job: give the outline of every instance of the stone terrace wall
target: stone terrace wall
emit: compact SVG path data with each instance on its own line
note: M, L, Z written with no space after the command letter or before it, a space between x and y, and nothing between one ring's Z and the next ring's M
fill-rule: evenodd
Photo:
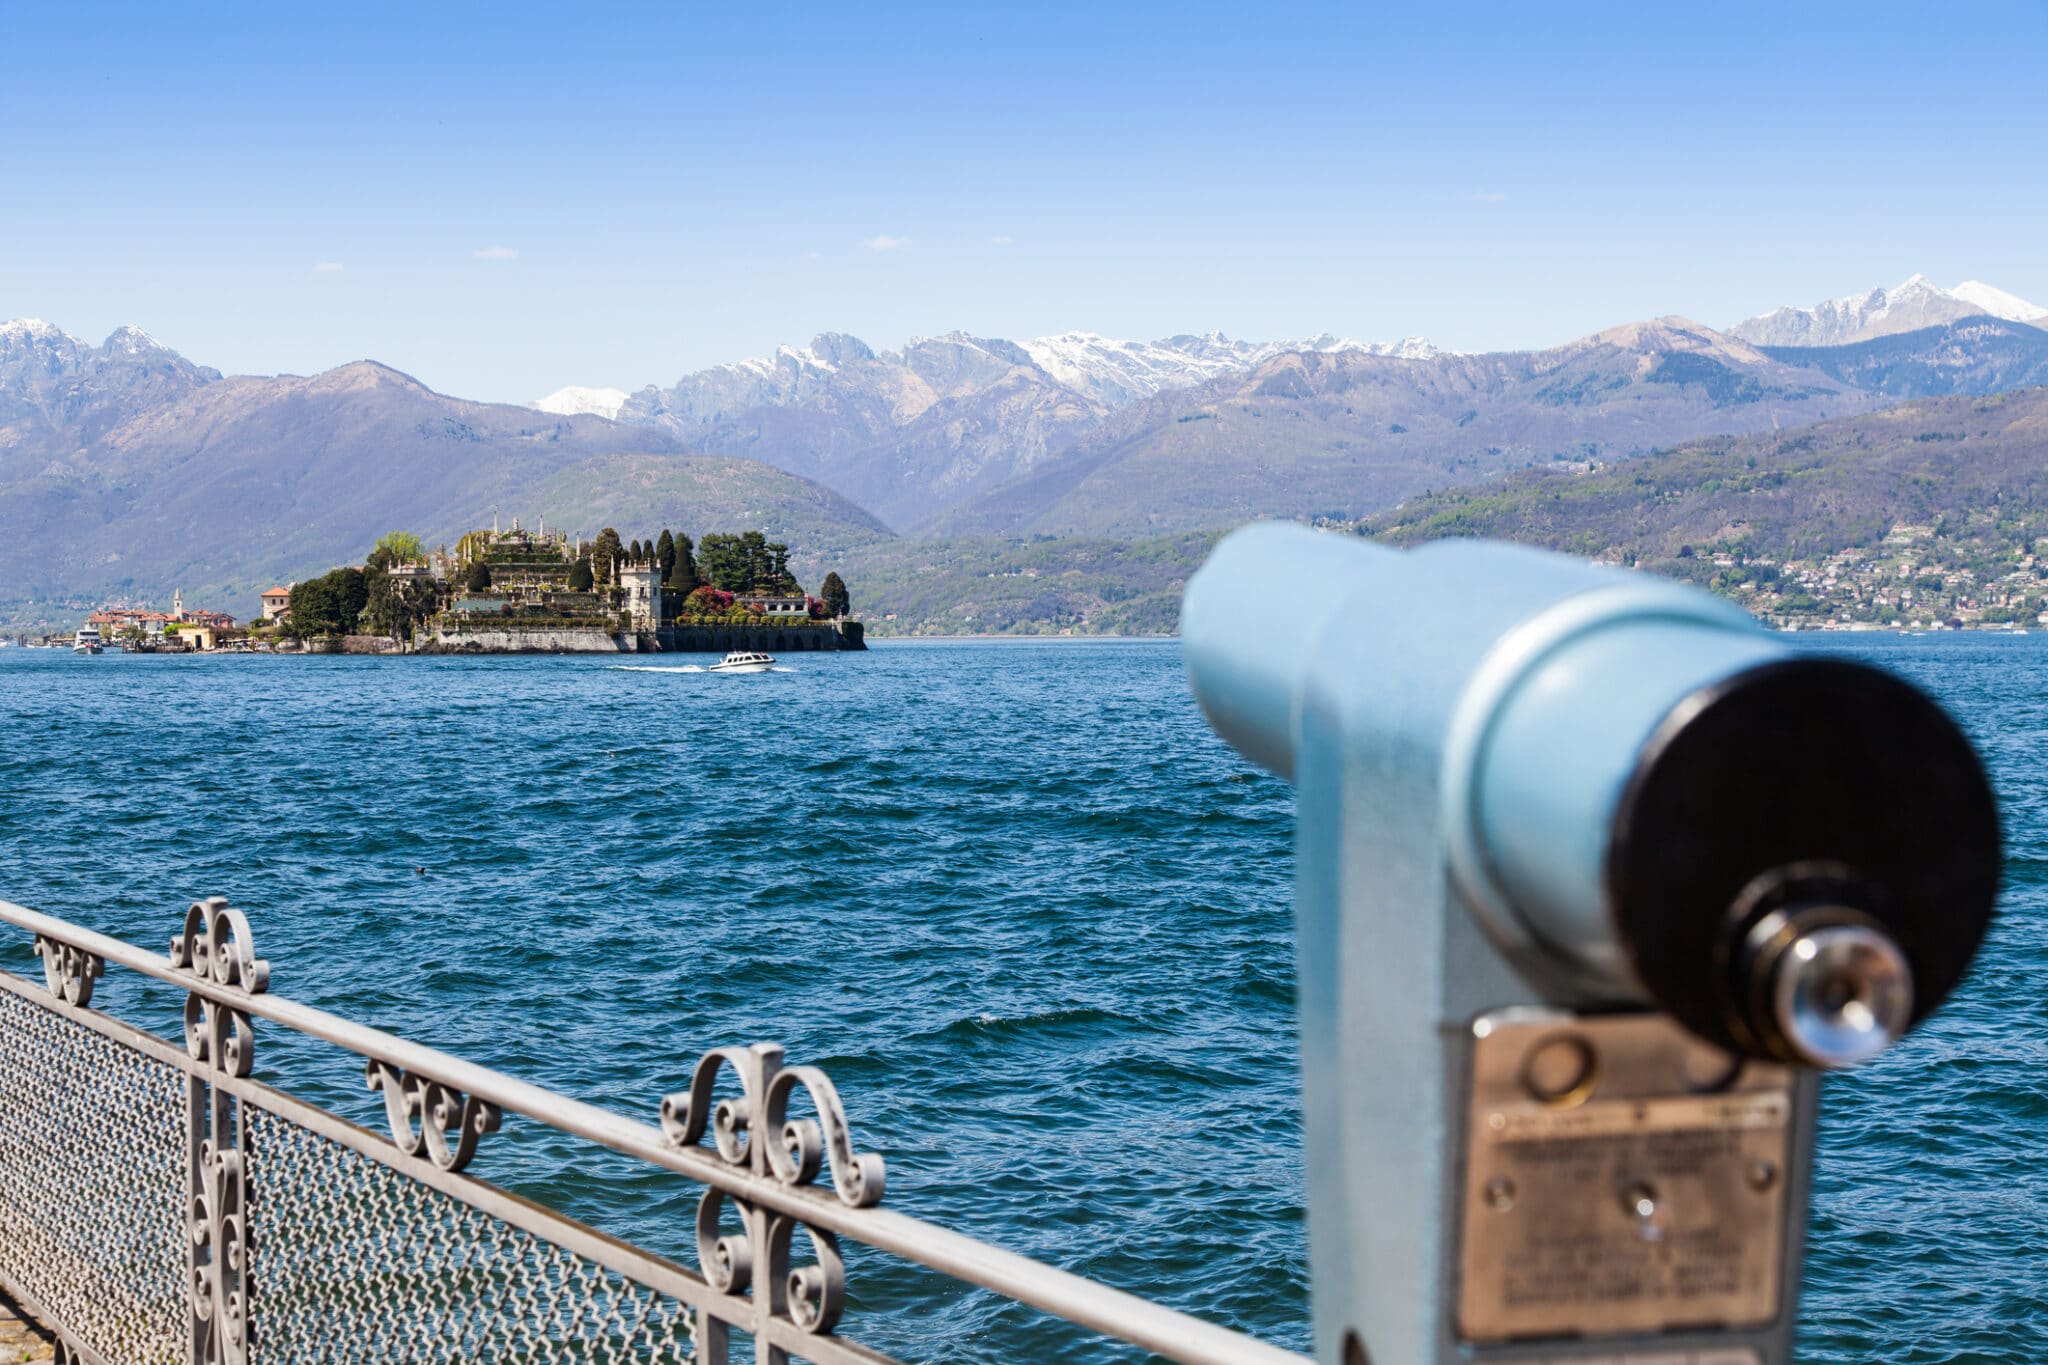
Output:
M633 634L616 634L594 627L512 627L443 630L417 645L416 653L607 653L634 652L640 645Z

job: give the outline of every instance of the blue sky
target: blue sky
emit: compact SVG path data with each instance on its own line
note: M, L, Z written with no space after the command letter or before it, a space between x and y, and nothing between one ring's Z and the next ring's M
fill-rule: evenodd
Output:
M1084 5L522 7L70 6L0 1L0 318L37 315L95 340L131 321L198 360L234 372L308 372L369 355L465 396L524 401L568 383L634 387L832 329L885 345L954 328L1017 337L1075 328L1142 337L1211 329L1261 338L1329 331L1378 340L1416 333L1461 350L1544 345L1634 317L1681 312L1712 323L1926 273L1946 286L1974 276L2048 305L2047 4L1562 6Z

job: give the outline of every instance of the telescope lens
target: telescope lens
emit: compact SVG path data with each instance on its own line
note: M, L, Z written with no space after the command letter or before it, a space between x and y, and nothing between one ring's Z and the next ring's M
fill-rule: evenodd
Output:
M1803 1061L1821 1068L1843 1067L1871 1059L1903 1034L1912 1020L1912 973L1905 956L1890 936L1869 925L1836 923L1797 932L1776 958L1771 986L1772 1007L1780 1036Z

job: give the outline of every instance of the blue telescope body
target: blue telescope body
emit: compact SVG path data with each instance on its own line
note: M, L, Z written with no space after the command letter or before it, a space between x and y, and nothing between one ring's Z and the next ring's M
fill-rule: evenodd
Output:
M1812 1116L1811 1070L1860 1062L1893 1043L1954 989L1988 926L2000 871L1996 805L1972 748L1938 706L1889 672L1785 642L1730 604L1678 583L1524 547L1460 539L1400 550L1295 526L1257 525L1227 536L1187 587L1180 626L1190 685L1214 728L1248 758L1295 783L1299 805L1296 916L1318 1355L1331 1362L1508 1358L1573 1320L1569 1291L1538 1288L1541 1255L1491 1264L1456 1229L1514 1225L1473 1223L1479 1163L1523 1158L1536 1148L1481 1149L1469 1126L1503 1021L1539 1018L1590 1059L1618 1019L1641 1019L1629 1062L1550 1093L1527 1061L1517 1102L1485 1111L1496 1129L1562 1134L1626 1100L1636 1108L1699 1092L1681 1073L1712 1055L1783 1100L1786 1180L1773 1186L1772 1294L1722 1299L1585 1302L1579 1334L1639 1345L1736 1345L1760 1363L1788 1357ZM1582 1055L1532 1034L1530 1058ZM1663 1150L1642 1133L1601 1152ZM1660 1177L1668 1189L1710 1178L1692 1170ZM1530 1206L1525 1185L1491 1207ZM1497 1274L1521 1288L1459 1283Z

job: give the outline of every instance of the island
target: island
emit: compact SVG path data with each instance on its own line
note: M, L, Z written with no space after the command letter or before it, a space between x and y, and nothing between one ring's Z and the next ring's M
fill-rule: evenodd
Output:
M705 533L699 541L664 528L654 539L625 541L609 526L588 541L514 521L468 533L432 552L413 533L395 532L380 538L364 563L266 591L253 634L283 650L334 653L471 654L864 650L863 624L851 611L849 590L836 572L826 573L816 596L808 593L789 569L789 547L756 530Z

